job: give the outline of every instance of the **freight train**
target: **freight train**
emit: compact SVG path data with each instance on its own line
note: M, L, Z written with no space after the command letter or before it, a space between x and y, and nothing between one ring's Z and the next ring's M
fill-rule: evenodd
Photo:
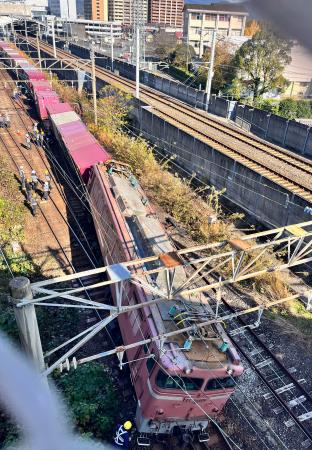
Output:
M38 71L15 49L5 42L0 42L1 56L13 62L16 77L26 83L34 101L41 121L49 128L85 183L104 263L108 265L152 255L174 254L174 247L155 211L128 166L114 162L111 156L96 140L69 104L61 102L42 72ZM179 430L185 433L197 434L200 441L208 440L207 429L210 418L218 415L234 391L236 381L243 371L240 357L220 323L200 329L194 327L193 333L177 335L174 339L163 342L157 341L148 346L139 346L127 352L132 381L137 397L136 426L142 437L137 442L145 445L149 442L144 437L151 435L167 435ZM213 313L206 298L186 298L182 296L173 302L162 302L120 315L118 319L123 342L128 344L162 334L190 324L206 320ZM143 303L153 298L153 293L141 287L132 286L124 294L124 304ZM166 286L166 279L160 273L155 276L151 275L146 281L161 288ZM176 270L175 281L180 286L187 276L181 264ZM111 291L115 302L115 289Z

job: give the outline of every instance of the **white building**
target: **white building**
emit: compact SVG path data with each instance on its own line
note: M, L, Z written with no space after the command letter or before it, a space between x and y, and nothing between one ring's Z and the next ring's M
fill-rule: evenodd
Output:
M49 8L50 14L64 19L68 19L73 20L77 19L76 0L49 0Z

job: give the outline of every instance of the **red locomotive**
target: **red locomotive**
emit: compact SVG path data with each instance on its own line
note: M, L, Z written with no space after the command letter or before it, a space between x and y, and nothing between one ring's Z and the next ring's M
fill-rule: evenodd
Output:
M4 42L0 42L2 56L14 61L18 78L26 82L34 100L41 120L45 121L83 179L87 187L99 242L105 264L113 264L153 254L167 254L175 250L147 198L127 166L113 163L109 154L94 138L70 105L61 102L47 80L42 80L42 73L31 66L28 60ZM174 339L137 347L127 352L133 385L137 396L136 424L140 433L164 434L173 433L176 428L189 432L205 433L209 420L220 412L234 390L236 378L244 371L239 357L221 324L203 328L195 327L193 333L177 335ZM180 326L202 322L213 315L207 297L197 298L180 298L172 302L163 302L141 308L119 316L118 321L125 345L175 330ZM127 291L124 300L128 304L142 303L153 298L153 293L135 286ZM161 288L167 281L159 274L145 281ZM187 278L182 265L176 270L176 282L180 284ZM115 291L113 287L112 294L115 301Z

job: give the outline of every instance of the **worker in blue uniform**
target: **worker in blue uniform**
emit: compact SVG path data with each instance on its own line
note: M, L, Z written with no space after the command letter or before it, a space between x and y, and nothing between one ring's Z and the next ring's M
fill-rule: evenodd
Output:
M116 448L129 448L130 440L129 431L131 430L132 426L132 425L131 421L127 421L122 425L118 425L115 435L114 440L114 444Z
M19 168L19 173L21 185L21 190L25 190L26 188L26 175L25 177L24 167L21 165Z

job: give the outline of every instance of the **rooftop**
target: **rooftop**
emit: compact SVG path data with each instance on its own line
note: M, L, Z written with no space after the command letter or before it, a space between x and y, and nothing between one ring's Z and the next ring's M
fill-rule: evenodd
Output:
M248 12L244 4L244 3L235 4L231 3L223 3L201 4L196 4L186 3L184 6L183 10L200 10L217 12L222 13L230 13L243 14L248 15Z

